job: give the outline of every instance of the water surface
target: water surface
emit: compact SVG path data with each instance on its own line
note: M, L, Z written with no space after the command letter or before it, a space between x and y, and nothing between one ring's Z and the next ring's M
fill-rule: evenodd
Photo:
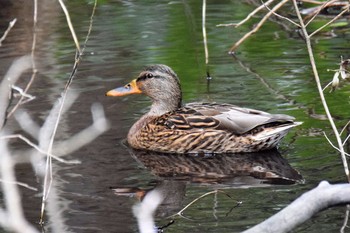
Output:
M202 194L220 188L230 195L232 199L222 194L206 196L184 212L187 218L176 218L175 223L167 228L166 232L240 232L258 223L280 210L304 192L315 187L323 179L335 184L346 181L339 155L327 142L321 131L331 136L331 129L327 121L314 118L311 113L324 114L316 89L304 44L293 31L284 31L273 22L269 22L255 35L244 43L237 52L237 59L226 54L230 46L249 30L257 18L238 29L215 27L221 23L237 22L252 10L253 6L232 1L209 2L207 6L207 28L210 59L209 69L212 80L207 83L201 26L201 1L174 1L160 3L156 1L100 1L97 7L91 35L71 89L79 93L79 97L61 121L57 139L67 139L92 123L90 106L97 101L103 105L112 128L90 144L71 154L67 159L78 159L82 163L78 165L54 164L54 182L51 198L57 203L48 207L49 220L44 226L45 232L137 232L137 225L132 213L132 207L138 200L132 195L116 195L113 189L128 188L137 193L157 187L173 192L157 214L157 226L165 225L171 220L166 217L171 215ZM105 98L105 91L127 83L147 64L162 63L171 66L181 79L184 102L209 101L229 103L272 112L292 115L305 123L290 132L280 145L279 151L267 154L288 165L289 173L275 172L284 178L301 174L303 181L293 182L267 182L258 179L250 173L237 174L231 171L237 162L236 157L194 158L158 157L154 155L136 154L125 145L125 138L130 127L148 108L150 101L144 96L129 96L121 98ZM62 92L74 62L75 48L64 16L57 2L44 1L39 7L36 51L38 74L29 92L37 98L23 106L40 125ZM32 44L32 3L26 1L22 3L6 3L1 11L1 18L7 22L16 16L19 20L0 49L0 73L5 74L12 61L19 56L30 53ZM332 73L326 69L337 69L340 55L346 57L349 53L349 33L344 32L333 38L319 36L315 42L315 52L323 85L332 79ZM341 206L321 212L298 228L295 232L333 232L341 229L346 208ZM71 1L66 3L79 39L83 44L88 28L92 5L90 1ZM339 127L343 127L348 122L349 114L347 103L350 87L344 86L340 91L325 94ZM40 193L21 188L24 209L27 219L40 229L38 225L41 198ZM22 164L16 167L19 181L41 188L30 165ZM178 172L187 165L189 169L205 166L210 163L218 170L197 170L185 177ZM15 132L21 132L16 122L11 118L7 125ZM29 78L29 74L19 79L18 86L24 86ZM1 23L1 31L5 30L7 23ZM237 201L243 202L239 207L235 207Z

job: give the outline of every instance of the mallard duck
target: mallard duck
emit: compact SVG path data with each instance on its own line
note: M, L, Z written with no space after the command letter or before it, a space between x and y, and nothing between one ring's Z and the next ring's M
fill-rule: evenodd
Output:
M229 104L209 103L190 103L182 106L182 95L179 78L171 68L165 65L158 64L146 67L134 80L122 87L116 88L107 92L106 96L123 96L131 94L144 94L152 99L152 105L148 113L142 116L130 129L127 138L128 144L133 148L138 149L169 153L230 153L255 152L274 148L290 129L300 124L299 122L294 122L295 118L284 114L272 114L254 109L244 108Z

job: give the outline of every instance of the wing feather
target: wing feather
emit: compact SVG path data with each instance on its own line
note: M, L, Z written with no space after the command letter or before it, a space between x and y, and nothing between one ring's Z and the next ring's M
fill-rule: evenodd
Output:
M207 129L209 128L228 131L238 135L246 133L260 126L263 126L269 124L294 124L294 118L290 116L282 114L272 114L262 111L247 108L243 108L233 105L228 104L204 103L191 103L176 111L167 115L167 119L165 121L165 125L173 129L178 129L187 130L197 128Z

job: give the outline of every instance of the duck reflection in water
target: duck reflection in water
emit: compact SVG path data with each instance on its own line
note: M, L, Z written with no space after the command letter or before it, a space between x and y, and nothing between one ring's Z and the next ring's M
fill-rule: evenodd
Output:
M195 183L208 186L209 185L215 189L256 187L283 184L288 184L303 183L304 181L300 173L291 166L285 158L275 149L256 153L230 154L194 155L165 154L148 151L138 150L131 150L130 153L138 162L156 176L157 180L153 187L147 190L135 187L121 188L114 188L115 195L123 195L132 193L137 195L141 203L136 205L134 213L140 225L145 222L140 212L144 209L157 208L156 217L161 218L171 216L185 206L183 202L186 192L186 185L189 183ZM149 203L157 203L157 201L150 201L151 197L158 198L159 206L153 207L148 206ZM153 213L147 217L153 220ZM146 200L147 194L149 198Z
M182 155L176 154L165 154L148 151L136 150L132 150L131 155L157 177L165 179L182 180L198 183L219 184L225 184L231 186L254 186L264 184L291 184L303 182L303 179L300 173L290 166L287 160L283 158L277 149L254 153L230 154L210 154L196 155L186 154Z

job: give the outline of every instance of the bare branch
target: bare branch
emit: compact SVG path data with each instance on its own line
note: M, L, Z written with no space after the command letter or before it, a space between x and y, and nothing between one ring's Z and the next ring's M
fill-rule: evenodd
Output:
M320 31L322 30L329 25L335 21L339 18L344 14L348 12L349 12L350 5L348 5L345 9L336 16L331 20L327 23L322 26L309 35L310 38L316 34Z
M81 51L78 39L77 38L74 28L71 21L69 13L63 1L61 0L59 0L59 2L64 13L66 17L67 23L69 27L74 41L77 49L80 55Z
M344 222L340 230L340 233L344 233L345 232L345 228L349 226L347 226L349 218L349 214L350 210L349 209L349 205L347 205L346 210L346 212L344 218Z
M8 182L1 182L6 206L6 212L8 223L7 227L8 227L13 231L20 233L26 232L27 233L37 233L38 231L25 220L22 208L20 195L16 184L17 182L15 178L14 168L14 164L10 156L8 149L6 145L7 144L6 140L0 140L0 151L2 152L0 158L0 170L2 179Z
M325 133L324 131L323 133L324 135L329 144L335 149L340 152L342 151L334 145ZM345 155L350 156L350 154L349 154L345 152L344 151Z
M90 19L90 23L84 45L83 50L80 49L80 46L72 25L68 11L65 6L62 0L58 0L66 16L67 22L71 31L73 38L77 48L76 57L70 76L63 91L61 99L61 103L58 108L58 111L55 122L47 122L50 124L54 123L54 127L51 127L52 133L49 138L49 141L47 149L48 154L52 154L54 139L57 131L61 116L63 113L64 106L67 99L69 88L74 78L76 73L82 56L91 32L92 28L93 18L97 4L97 0L95 2ZM46 162L46 169L44 181L44 186L42 202L40 221L40 224L43 224L43 219L45 207L45 203L49 194L52 183L52 157L48 155Z
M6 110L8 107L11 91L12 86L14 85L23 72L24 72L31 67L31 60L30 56L22 56L14 61L3 79L0 85L0 130L1 130L5 123L6 119Z
M6 31L5 31L3 35L0 39L0 46L2 46L2 43L6 38L8 34L12 28L15 24L17 20L16 18L14 19L10 22L8 27Z
M28 101L24 101L24 98L28 95L27 93L33 82L36 76L37 71L35 61L35 55L36 41L37 15L37 11L38 5L37 0L34 0L34 4L33 21L33 38L31 51L32 73L31 77L25 88L21 93L21 97L20 98L16 104L8 114L7 117L8 118L17 110L19 106L27 102Z
M274 11L271 10L268 5L261 0L261 1L263 5L264 6L271 12L276 16L293 24L298 27L299 27L301 26L292 20L279 14Z
M274 0L270 0L263 4L258 7L253 11L244 19L238 23L223 24L215 25L218 27L222 27L233 26L238 27L240 26L246 22L251 18L258 12L267 6L271 4Z
M278 10L280 8L286 3L290 0L284 0L274 6L274 8L265 15L260 21L251 31L247 33L238 41L232 46L229 52L229 53L233 53L236 48L248 38L253 34L259 30L260 28L265 22L273 13L271 12L274 12Z
M319 94L325 111L336 138L340 152L344 168L345 173L349 183L350 181L350 174L346 157L342 141L338 131L331 114L328 107L327 102L324 96L320 80L315 61L311 44L310 37L308 34L297 4L296 0L293 0L293 4L299 20L301 27L302 32L303 32L306 43L307 49L309 56L312 69L316 83Z
M0 178L0 182L12 184L15 184L26 188L34 191L38 191L38 189L27 184L22 182L17 182L19 181L13 182L12 180L12 182L1 179Z
M164 197L160 191L156 189L151 191L144 197L144 198L142 202L137 204L133 206L133 213L137 220L140 233L148 233L155 232L155 227L154 220L153 216L157 208L161 203L163 201Z
M203 0L202 11L202 29L203 39L205 55L205 64L208 65L209 60L209 56L207 44L207 40L206 25L205 27L206 21L206 0Z
M16 134L12 135L0 136L1 141L2 140L7 139L18 138L25 142L33 148L42 154L47 154L47 152L41 149L36 145L28 139L22 135L20 134ZM76 160L70 161L65 160L60 158L59 157L52 154L49 154L49 156L50 156L56 160L63 163L68 164L80 164L81 162Z
M350 203L350 184L342 184L330 185L327 181L322 181L317 187L305 193L289 205L279 212L263 222L244 232L244 233L267 232L288 232L297 226L309 219L314 215L324 209L337 205L341 204Z
M323 9L334 2L338 1L336 0L329 0L331 1L319 2L318 3L318 4L322 4L322 6L318 7L318 9L314 14L312 18L306 23L305 24L306 27L314 20L321 11Z
M109 124L104 115L103 109L101 105L97 104L94 104L91 109L93 117L93 124L65 141L61 142L60 142L56 145L55 146L54 153L59 155L64 155L69 154L78 149L89 143L104 132L109 128Z

